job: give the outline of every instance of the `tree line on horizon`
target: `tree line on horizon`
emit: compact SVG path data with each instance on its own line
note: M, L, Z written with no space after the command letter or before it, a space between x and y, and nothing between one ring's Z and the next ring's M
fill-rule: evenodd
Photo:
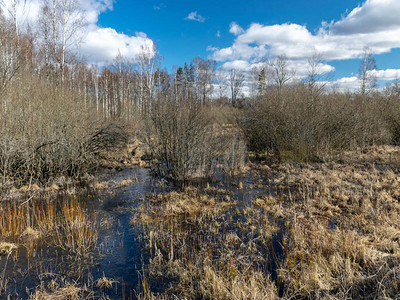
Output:
M326 92L325 87L327 80L321 69L323 61L321 55L315 54L308 60L308 75L301 80L296 79L295 71L289 67L289 59L284 54L271 61L265 60L247 72L239 69L226 70L218 67L214 60L198 57L180 67L175 67L171 74L162 65L162 58L153 45L142 47L140 54L130 60L119 53L113 62L104 66L88 65L83 59L79 59L75 50L82 40L81 31L84 25L83 13L77 0L42 0L39 21L33 27L20 28L16 16L16 7L8 11L10 17L6 18L4 11L0 17L0 91L2 95L14 82L28 76L55 86L62 86L72 92L82 94L85 105L94 107L96 111L106 117L121 117L127 120L132 119L136 112L149 114L153 100L166 98L182 101L195 100L202 104L216 102L239 106L251 99L255 99L274 89L280 90L301 84L305 84L318 93ZM376 69L376 63L370 48L365 48L358 73L360 84L359 94L367 95L374 91L376 80L371 71ZM397 80L385 90L390 93L399 93ZM7 100L3 98L2 105L6 110Z

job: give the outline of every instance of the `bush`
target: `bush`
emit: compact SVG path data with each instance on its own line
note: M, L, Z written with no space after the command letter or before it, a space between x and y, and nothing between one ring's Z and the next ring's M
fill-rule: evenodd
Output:
M149 137L150 147L156 162L155 168L156 172L162 176L166 176L179 181L184 181L196 178L207 177L213 175L218 163L222 163L228 172L234 172L242 167L244 159L244 144L238 140L237 131L224 124L217 122L215 113L212 108L201 106L195 102L189 103L181 103L174 101L160 101L154 105L152 112Z
M93 171L98 164L99 158L104 152L112 151L127 142L127 135L122 126L102 122L90 108L85 107L80 95L69 92L65 89L50 86L36 81L33 85L15 86L4 96L3 103L7 100L7 106L0 111L0 175L3 183L10 182L20 184L31 182L39 182L43 183L52 178L60 176L66 176L79 178L86 172Z
M271 91L266 95L258 100L249 108L244 110L238 119L245 136L249 150L257 152L266 152L276 154L282 158L288 157L302 161L307 161L315 159L324 159L330 156L334 150L341 150L367 146L373 144L380 144L390 142L392 135L383 117L386 109L382 104L382 100L378 97L373 98L356 96L349 94L325 94L314 97L309 89L303 86L299 86L295 88L278 91Z

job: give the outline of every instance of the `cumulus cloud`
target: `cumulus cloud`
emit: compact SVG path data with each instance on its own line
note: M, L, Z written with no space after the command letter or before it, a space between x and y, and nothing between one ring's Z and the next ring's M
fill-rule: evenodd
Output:
M99 15L104 12L113 9L113 4L114 0L79 0L79 3L85 17L85 27L84 25L81 44L79 48L79 54L86 58L89 63L103 65L110 62L119 54L129 58L134 58L140 53L141 49L152 49L154 45L152 40L144 33L140 32L136 32L134 36L124 34L118 32L112 28L104 28L97 25ZM17 0L17 18L20 28L29 25L35 29L40 12L42 0L33 0L27 1L21 0ZM13 0L3 0L3 10L8 17L12 17L13 13L11 4ZM78 49L73 50L78 51Z
M192 20L203 23L205 20L205 18L201 16L201 15L196 12L198 11L194 11L194 12L189 13L187 17L184 19L188 20Z
M243 28L240 27L236 22L233 22L230 24L230 28L229 32L235 35L238 35L243 33L244 32Z
M244 60L236 60L234 61L229 61L225 63L222 65L222 69L226 70L230 70L233 69L246 71L249 70L250 66L249 62Z
M230 26L230 32L236 36L235 40L230 47L218 49L212 53L211 58L228 65L238 61L249 61L249 68L255 62L265 59L273 60L278 56L284 54L288 57L290 65L295 67L300 78L306 73L307 61L314 53L319 53L326 62L337 60L344 60L362 57L365 45L369 47L375 55L389 52L395 48L400 48L400 0L367 0L361 5L357 7L338 21L324 22L318 30L312 33L303 25L288 23L283 24L267 25L253 23L245 30L233 21ZM353 76L336 82L345 86L352 86ZM333 67L326 63L321 66L324 72L334 71Z
M153 49L153 42L142 33L140 33L135 36L130 36L116 32L113 28L98 28L89 32L88 33L84 43L81 47L81 53L85 56L89 63L93 63L103 65L111 61L119 54L128 58L134 58L144 49Z
M369 71L369 73L377 78L377 80L391 81L395 80L400 79L400 69L388 69L384 70L373 70Z
M355 91L360 89L360 79L356 76L352 76L348 77L344 77L339 79L335 81L328 81L324 82L328 88L332 88L336 89L340 91ZM387 69L383 70L372 70L368 72L371 75L375 76L378 81L393 81L399 79L400 73L400 69Z
M342 17L342 20L332 24L329 29L333 34L340 35L371 33L390 30L398 28L400 23L399 17L400 15L400 2L397 0L368 0L361 6L359 6L351 11L347 16Z
M344 77L339 79L335 81L330 81L322 82L327 85L326 86L329 90L329 88L337 90L342 92L349 91L354 91L359 89L360 87L360 83L359 79L355 76L350 76L352 77Z

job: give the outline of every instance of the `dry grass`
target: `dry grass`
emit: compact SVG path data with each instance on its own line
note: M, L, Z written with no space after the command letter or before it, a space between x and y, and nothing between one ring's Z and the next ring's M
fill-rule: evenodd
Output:
M91 299L94 297L87 290L86 288L81 288L72 283L68 283L60 287L57 283L53 288L50 289L50 290L43 287L38 288L34 293L30 295L29 299L32 300L78 300Z
M271 300L278 299L278 292L274 283L264 274L260 272L254 272L248 276L240 271L242 270L235 270L235 266L230 270L231 274L236 274L227 281L226 275L208 266L204 267L204 274L200 282L200 288L205 299L216 299L220 300L229 299L235 300L250 299L259 300L266 299Z
M28 254L33 254L37 243L40 238L45 238L46 241L64 250L72 252L79 256L84 256L91 252L95 247L97 243L99 223L95 214L88 214L84 207L77 197L65 197L60 201L50 200L44 201L40 200L32 200L25 204L20 204L7 202L2 207L0 214L0 231L2 240L12 241L16 243L21 243L27 248Z
M184 192L172 192L164 194L154 195L154 198L150 199L154 204L160 203L163 216L168 217L179 216L183 216L187 215L192 216L201 214L204 215L210 215L217 214L228 207L236 204L225 197L221 199L216 199L215 197L200 193L197 188L187 187Z
M95 215L88 215L85 210L79 202L77 198L72 198L71 201L67 201L63 203L62 214L58 223L54 228L55 234L52 235L54 244L61 249L72 252L79 256L86 256L94 249L97 243L99 226Z
M12 243L2 242L0 242L0 255L4 255L7 256L15 249L17 249L17 245Z
M144 236L147 248L151 256L148 272L148 279L144 279L146 285L139 294L145 299L159 299L177 297L184 299L275 299L277 291L269 277L264 277L263 268L268 260L268 255L265 249L271 240L271 236L278 229L259 210L246 207L243 219L234 213L233 207L238 204L229 197L230 191L208 187L203 191L193 188L188 188L181 193L173 192L159 195L148 199L145 203L135 214L133 222L144 226ZM179 282L171 287L164 293L160 294L154 294L150 292L151 279L160 277L173 278ZM237 230L242 233L240 237L236 234Z
M103 277L99 278L96 282L96 287L101 289L103 290L107 290L112 288L114 283L118 283L118 281L116 281L110 278L107 278L103 273Z
M362 153L356 152L346 152L334 162L299 166L286 164L274 167L269 171L275 174L274 184L282 189L290 187L289 192L283 193L279 201L271 196L255 201L259 205L269 207L269 212L275 216L279 215L286 219L286 234L283 242L286 259L280 264L279 275L285 286L285 297L345 299L372 299L398 296L398 279L396 275L400 261L400 205L398 201L400 193L399 176L396 170L396 162L393 158L398 157L399 148L384 146L370 148Z
M386 299L399 297L400 231L400 177L398 173L398 160L400 149L395 147L383 146L367 148L360 152L354 151L344 152L329 163L301 164L284 164L259 167L260 178L268 178L267 195L253 198L250 205L245 205L229 200L229 205L220 202L229 194L208 186L202 193L195 189L188 189L181 193L172 192L148 199L135 216L135 222L143 225L143 237L151 258L147 272L145 299L167 298L200 299ZM163 294L153 294L150 289L152 278L173 278L171 285ZM282 234L281 247L271 247L271 241L276 231ZM267 266L273 260L276 264L277 278L273 278ZM282 220L276 224L273 220Z

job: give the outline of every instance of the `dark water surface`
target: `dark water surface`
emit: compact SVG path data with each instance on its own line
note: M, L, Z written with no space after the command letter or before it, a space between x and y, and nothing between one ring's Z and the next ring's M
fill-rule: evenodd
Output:
M96 253L84 259L78 259L74 256L55 247L51 247L44 241L39 241L34 247L35 255L28 257L25 249L22 245L16 255L0 256L0 278L3 283L2 294L5 299L27 299L39 284L47 285L53 280L75 280L81 286L86 284L91 285L96 299L102 296L107 296L113 299L126 299L135 298L135 291L140 284L144 267L148 264L149 258L145 248L145 242L140 239L142 228L138 225L132 225L131 220L133 210L143 203L143 199L146 195L173 190L173 186L164 181L153 177L148 169L137 168L123 170L119 172L111 171L102 175L103 179L112 179L116 187L102 192L95 192L79 196L80 201L84 201L86 209L90 212L95 211L101 223ZM230 178L222 176L208 185L226 189L233 192L233 199L239 203L234 209L242 209L245 204L249 204L254 197L268 193L264 187L269 185L264 179L250 175L240 178ZM105 291L96 290L96 280L104 276L114 280L113 288ZM279 242L283 233L278 233L277 237L273 242L273 247L279 252ZM119 187L123 179L135 179L131 185ZM274 278L276 275L274 261L267 267ZM160 280L159 286L152 286L153 291L162 290L164 285ZM238 189L239 182L243 182L243 188ZM196 184L200 187L205 184L200 182Z

